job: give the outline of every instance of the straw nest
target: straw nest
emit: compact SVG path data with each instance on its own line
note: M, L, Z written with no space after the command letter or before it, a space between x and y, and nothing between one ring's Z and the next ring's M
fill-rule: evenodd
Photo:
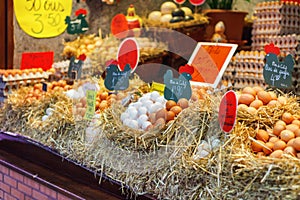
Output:
M143 19L143 22L146 27L157 27L164 28L175 29L187 27L199 25L206 24L210 23L209 22L208 17L207 17L202 14L196 13L193 15L194 19L193 20L178 22L174 23L155 21L151 20L147 19L148 18Z

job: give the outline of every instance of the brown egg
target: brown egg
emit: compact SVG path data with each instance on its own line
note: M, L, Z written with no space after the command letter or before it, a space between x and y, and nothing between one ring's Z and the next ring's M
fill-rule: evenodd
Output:
M248 107L247 110L247 112L253 115L256 115L258 111L256 111L258 110L253 107Z
M265 91L259 91L257 94L257 98L263 102L264 104L268 104L272 99L272 98L269 92Z
M274 143L280 140L278 137L272 136L274 137L270 137L269 142Z
M265 143L265 145L266 147L263 147L263 152L267 155L271 154L273 151L273 149L274 143L270 142L269 142ZM266 148L267 146L269 148Z
M292 131L288 130L283 130L282 132L281 130L280 136L281 140L282 140L287 143L287 142L293 138L295 138L295 135Z
M273 106L280 105L280 103L276 100L271 100L267 105L271 107Z
M163 128L165 126L166 122L164 118L159 118L159 120L158 118L154 124L154 128L155 127Z
M282 105L286 105L287 101L287 98L283 96L279 96L277 99L278 102Z
M244 104L239 104L237 108L239 111L247 111L248 106Z
M281 118L286 124L290 124L294 119L293 115L290 113L288 112L284 112L286 113L283 113Z
M278 140L278 141L274 143L273 150L282 150L286 147L286 143L282 140Z
M188 107L189 107L189 102L186 98L182 98L178 100L177 105L181 107L183 109L184 109Z
M269 91L270 96L271 94L271 99L273 100L277 100L277 96L275 92L271 91Z
M106 100L108 96L108 92L105 91L105 92L100 93L100 99L102 100Z
M261 87L259 86L255 86L253 87L252 87L256 92L257 94L259 91L263 91L265 90Z
M101 101L101 102L99 106L100 111L101 110L106 110L104 109L108 108L108 102L105 100Z
M243 87L242 94L250 94L255 97L256 95L256 91L251 87L248 86L244 88Z
M177 105L177 103L176 102L172 100L168 100L166 103L166 109L169 111L172 107Z
M156 117L155 117L157 121L159 118L163 118L165 121L167 117L167 110L164 108L161 109L156 112Z
M295 118L292 122L292 124L295 124L299 126L300 128L300 120L296 119Z
M286 130L291 130L289 131L295 132L298 128L299 130L299 126L296 124L291 123L291 124L286 125Z
M255 100L255 97L253 95L245 93L246 94L241 94L238 100L239 105L240 104L242 104L251 105L249 104Z
M251 102L249 106L252 107L257 108L255 109L259 109L262 105L263 107L263 102L261 100L257 99L256 99L252 102Z
M156 113L150 113L148 117L149 117L149 120L153 125L156 121Z
M277 136L279 136L281 132L281 131L285 130L285 126L281 125L283 124L277 123L279 124L275 124L275 126L273 128L273 134Z
M284 126L285 127L286 127L286 123L284 121L280 120L278 120L275 124L275 125L280 124Z
M300 153L297 153L297 158L299 158L300 160Z
M175 116L175 113L172 111L167 111L167 115L166 120L167 122L171 120L174 120Z
M260 140L266 142L269 140L269 134L267 133L268 132L262 129L260 129L257 131L256 138L258 140Z
M300 137L300 129L298 129L294 131L295 137Z
M182 108L179 106L173 106L170 110L174 112L176 116L177 115L182 111Z
M264 152L257 152L257 154L256 154L258 158L260 158L264 156L265 156Z
M300 137L298 137L296 138L295 139L293 143L293 146L295 150L300 151Z
M297 153L295 149L291 146L287 146L284 150L284 153L294 156L296 156Z
M273 158L281 158L283 154L283 150L276 150L270 154L270 157Z
M263 151L263 146L262 145L266 144L264 142L260 140L255 140L257 141L252 141L251 146L253 151L255 152L259 152Z

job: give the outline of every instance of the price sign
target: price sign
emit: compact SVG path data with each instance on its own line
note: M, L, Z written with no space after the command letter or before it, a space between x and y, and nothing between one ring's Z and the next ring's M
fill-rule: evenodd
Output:
M190 83L188 77L184 76L186 75L186 73L182 74L177 78L175 78L174 79L172 70L167 70L167 71L164 76L164 85L165 83L164 95L165 99L172 100L173 100L176 102L181 98L183 98L190 99L191 95L191 88Z
M160 83L154 82L152 82L150 90L151 92L156 91L160 93L162 96L164 93L165 85Z
M219 117L218 115L219 124L222 130L227 133L231 131L234 127L236 120L237 113L237 109L238 103L236 95L234 91L229 91L225 93L225 94L222 98L219 108Z
M114 36L120 39L127 37L129 28L128 26L128 22L125 15L123 14L116 14L118 15L114 16L111 22L111 31Z
M192 84L207 86L212 86L210 87L216 88L220 81L238 45L234 44L221 43L217 43L199 42L196 47L191 57L188 62L188 64L194 67L194 71L192 75Z
M192 5L197 6L201 5L205 3L205 0L189 0L189 1Z
M126 90L129 86L129 77L131 73L131 69L129 65L126 65L124 71L120 71L118 67L116 65L112 64L108 66L106 70L106 77L104 81L105 87L109 90Z
M124 40L123 40L119 47L117 56L118 66L121 71L123 71L125 66L126 66L128 63L131 68L131 72L132 74L135 70L138 64L139 58L139 49L137 41L133 38L128 38Z
M81 34L85 33L88 29L88 24L85 18L87 13L88 12L84 9L80 9L76 11L76 15L77 17L76 19L72 19L68 16L66 17L65 22L68 26L67 27L67 33L72 34Z
M80 79L81 77L82 68L83 62L82 60L76 60L75 57L71 57L69 66L68 71L68 77L72 79Z
M47 70L49 70L52 66L54 58L54 52L25 52L27 53L22 53L22 57L20 69L26 69L37 68L41 68L46 71Z
M186 0L174 0L175 3L179 4L183 4Z
M65 31L66 27L65 20L66 16L70 16L72 9L72 0L14 0L14 11L17 20L20 26L24 32L33 37L40 38L45 38L54 37L59 35Z
M93 117L95 113L96 100L97 92L96 90L87 90L86 93L86 99L87 107L84 117L84 119L91 120L92 120Z
M277 55L272 53L270 53L266 55L266 63L263 70L263 75L266 83L277 88L286 88L291 87L292 83L292 73L294 66L294 62L293 58L290 54L286 56L283 62L279 62L278 59Z
M1 75L0 78L0 90L3 89L5 89L6 86L6 82L3 81L3 77Z

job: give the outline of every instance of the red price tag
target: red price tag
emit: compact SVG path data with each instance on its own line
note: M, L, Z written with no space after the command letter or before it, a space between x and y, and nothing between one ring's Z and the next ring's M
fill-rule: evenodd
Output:
M183 4L186 0L174 0L175 3L179 4Z
M131 69L132 69L131 73L133 73L136 68L138 64L139 58L139 49L137 41L133 38L128 38L124 40L123 40L119 47L118 52L117 58L119 70L122 71L124 70L126 64L129 64Z
M237 109L238 103L236 95L234 91L229 91L225 93L225 94L222 98L219 109L219 117L218 115L219 124L221 128L224 132L230 132L233 128L235 124L236 120L237 113Z
M54 52L29 52L27 53L22 53L22 59L20 69L28 69L37 68L41 68L46 71L47 70L48 70L52 67L54 56Z
M205 3L205 0L189 0L192 5L197 6L201 5Z

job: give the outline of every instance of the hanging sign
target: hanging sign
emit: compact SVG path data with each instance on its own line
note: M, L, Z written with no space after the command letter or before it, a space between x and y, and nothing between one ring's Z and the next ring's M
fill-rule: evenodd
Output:
M13 1L14 5L14 11L17 20L22 30L29 35L33 37L40 38L45 38L54 37L59 35L64 32L67 27L64 20L68 16L70 16L72 9L72 0L17 0Z
M46 71L47 70L51 69L53 63L54 57L54 52L24 52L26 53L22 53L21 65L20 68L21 70L25 69L40 68L41 68Z
M81 74L82 70L83 61L78 59L75 59L75 57L71 57L69 66L68 71L68 77L75 80L75 79L79 79L81 78Z
M95 90L87 90L86 93L86 100L87 106L86 111L84 117L84 119L91 120L92 120L93 117L95 113L96 101L97 91Z
M118 14L114 16L111 22L111 26L110 26L112 34L116 37L120 39L122 39L128 36L128 31L129 29L128 22L125 15L123 14Z
M106 70L106 77L104 81L105 87L109 90L126 90L129 86L129 78L131 73L131 69L129 65L126 65L123 71L120 71L116 64L112 64L108 66Z
M210 86L216 88L220 81L238 45L237 44L219 43L199 42L196 47L191 57L188 62L188 66L189 65L194 67L194 71L192 75L191 83L197 85Z
M131 73L133 73L135 70L138 64L139 60L139 47L137 41L133 38L128 38L124 40L123 40L119 47L117 55L117 60L119 69L122 71L123 71L126 65L129 64L131 69Z
M222 98L219 108L219 114L218 118L220 127L223 131L227 133L231 131L234 127L236 120L237 115L237 111L238 101L236 95L234 91L229 91L225 93L225 94Z
M292 83L292 73L294 66L294 60L292 56L290 54L285 57L283 62L279 62L277 55L279 55L280 51L278 47L275 47L273 43L270 44L265 46L265 50L267 54L265 58L266 58L266 63L263 70L263 74L265 82L269 85L278 88L287 88L291 87Z
M183 4L186 0L174 0L175 3L179 4Z

